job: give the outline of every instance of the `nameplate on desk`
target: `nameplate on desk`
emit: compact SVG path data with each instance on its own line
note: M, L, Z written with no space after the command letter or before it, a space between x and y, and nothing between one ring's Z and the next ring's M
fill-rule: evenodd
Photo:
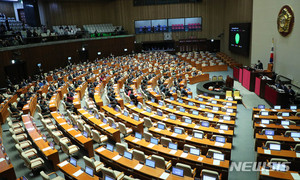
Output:
M173 154L174 154L178 151L176 150L172 150L168 153Z
M42 137L40 137L35 139L33 140L35 141L42 140Z
M134 109L136 109L136 107L131 108Z
M287 126L283 126L283 128L288 129L290 128Z
M5 159L4 158L0 158L0 162L4 161Z
M162 129L156 128L155 127L154 131L160 132L161 130Z
M141 140L137 138L136 137L134 140L131 141L135 143Z
M296 153L296 157L299 158L300 158L300 153Z
M168 119L168 118L164 118L163 121L169 120Z
M202 161L203 159L203 157L199 157L198 160L198 161Z
M267 111L264 109L260 109L260 111Z
M71 128L67 130L68 132L74 130L74 128Z
M216 110L212 110L212 112L219 112Z
M89 113L87 112L85 112L81 114L83 114L84 115Z
M107 124L104 123L99 124L100 128L101 127L105 125Z
M267 136L267 139L273 139L273 136Z
M231 115L231 113L226 113L226 115Z
M146 111L142 111L141 113L146 113Z
M220 164L220 160L213 160L213 165L215 165L219 166Z
M297 112L297 110L292 110L292 112Z
M175 111L175 113L180 113L180 111Z
M62 118L62 116L57 116L57 120L58 119Z
M213 118L208 118L208 120L213 121Z
M72 175L76 177L77 177L83 173L85 171L82 171L81 169L77 171Z
M277 112L277 110L276 109L272 109L272 111Z
M295 142L296 141L300 141L300 139L298 138L293 138Z
M47 147L41 150L43 151L47 151L53 148L49 147L51 146Z
M112 158L112 159L116 161L118 160L123 156L117 155L116 156Z
M35 128L28 128L27 131L31 131L35 130Z
M167 179L170 174L165 172L163 172L159 178L162 179Z
M157 105L158 109L159 108L163 107L161 105Z
M155 146L155 144L151 143L146 147L151 148Z
M68 161L65 161L61 163L60 162L59 166L62 167L68 164Z
M264 150L264 154L271 154L271 151L269 150Z
M224 120L219 120L219 122L224 122Z
M144 166L142 164L138 164L134 167L135 170L139 170Z
M188 136L187 135L186 140L191 140L192 138L192 136Z
M198 129L200 126L199 125L195 125L194 128Z
M107 130L111 128L110 126L106 127L103 129Z
M269 176L269 170L262 168L261 170L261 174L264 175Z
M64 122L62 123L60 123L60 125L64 125L68 123Z
M82 136L81 132L80 134L75 135L76 138Z
M178 135L176 133L171 133L173 134L170 136L175 137Z
M294 178L292 179L298 180L296 179L300 179L300 175L297 173L291 173L291 176Z
M224 130L219 130L219 133L224 133Z
M98 151L99 153L105 150L105 148L103 147L99 148L101 149L97 149L97 153Z
M259 115L254 115L255 118L259 118Z
M169 108L165 108L165 110L169 110Z
M217 142L216 141L214 145L217 146L223 147L224 145L224 143Z
M155 115L156 114L151 114L150 117L154 117Z
M28 124L32 122L30 121L28 121L23 124Z
M266 127L266 125L262 124L258 124L262 127Z
M183 152L180 157L185 158L187 157L188 153Z
M198 108L198 110L202 110L202 108Z
M278 119L283 119L283 117L281 116L277 116Z

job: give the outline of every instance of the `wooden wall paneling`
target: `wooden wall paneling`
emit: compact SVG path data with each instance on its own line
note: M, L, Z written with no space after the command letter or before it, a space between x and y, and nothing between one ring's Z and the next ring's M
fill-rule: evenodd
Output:
M14 8L13 3L11 2L0 2L0 13L4 13L6 16L7 17L15 17Z

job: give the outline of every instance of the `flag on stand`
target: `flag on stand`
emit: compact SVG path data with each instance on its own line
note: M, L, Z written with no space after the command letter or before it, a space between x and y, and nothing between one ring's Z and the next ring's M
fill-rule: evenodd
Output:
M272 40L272 46L270 54L270 63L273 63L274 58L273 60L274 56L274 37Z

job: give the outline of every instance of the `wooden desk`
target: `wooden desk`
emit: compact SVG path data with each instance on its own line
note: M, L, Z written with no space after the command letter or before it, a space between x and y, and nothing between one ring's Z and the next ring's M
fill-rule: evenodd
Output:
M234 126L235 125L235 121L233 120L227 121L221 120L217 118L216 117L212 118L205 117L201 115L194 115L186 112L182 112L178 111L174 108L175 109L170 109L164 106L161 106L157 104L150 101L146 101L146 104L152 106L153 108L162 110L164 112L171 113L181 117L184 116L190 117L192 119L199 120L203 120L211 122L219 123L224 124L226 124L230 126Z
M83 136L81 131L77 130L74 129L73 125L69 125L65 119L57 112L51 112L52 117L55 119L56 123L64 133L65 134L72 140L76 142L76 144L80 145L82 147L88 152L88 156L91 157L95 156L94 155L93 145L93 141L91 138L87 138Z
M64 94L68 93L68 84L66 84L55 91L59 94L61 100L62 98L63 100Z
M52 149L48 141L46 142L43 140L41 134L38 132L36 127L31 120L31 118L27 115L22 115L22 119L26 130L30 137L32 141L36 146L41 153L46 159L51 161L52 165L55 170L59 170L58 169L56 165L60 162L58 152L56 149Z
M178 101L168 99L164 99L165 102L170 103L176 106L181 106L185 108L186 109L190 109L202 112L206 112L220 115L226 115L234 117L236 116L236 113L235 112L231 113L229 113L221 111L214 111L206 108L202 108L195 106L191 106L187 104L176 102Z
M283 158L291 158L300 160L300 153L296 153L295 151L287 150L282 150L278 151L274 150L270 150L264 151L266 150L261 147L257 147L257 150L258 156L266 156L270 157L268 156ZM268 153L269 152L271 153Z
M257 133L255 135L256 140L255 144L255 148L258 147L262 147L262 143L268 141L277 141L281 142L282 145L286 144L286 146L295 146L295 144L300 143L300 139L299 138L285 137L281 135L279 135L269 136L269 137L265 135L261 135ZM270 138L271 136L272 138L272 139Z
M16 179L16 175L12 163L8 164L8 162L6 160L6 156L9 156L5 153L7 152L3 152L2 149L3 144L0 143L0 179L14 180ZM9 149L5 149L6 151Z
M33 116L35 112L37 103L37 95L34 94L30 99L28 102L28 104L24 105L23 109L22 107L23 114L28 114L30 111L30 115L31 115Z
M80 101L83 97L88 84L89 83L85 82L82 84L78 87L77 87L75 91L77 95L78 93L79 97Z
M177 150L174 155L171 149L170 149L159 144L160 145L153 145L155 146L150 145L151 143L145 141L145 139L140 140L136 142L135 137L131 136L127 136L127 137L123 139L128 143L129 146L133 147L142 151L146 154L158 154L162 156L167 160L172 160L172 164L174 165L178 162L189 164L192 168L201 168L199 169L205 168L214 170L220 172L222 172L222 174L226 174L225 177L227 177L227 174L229 166L229 160L221 161L217 161L207 157L203 155L198 156L190 154L184 155L182 150Z
M219 99L208 96L205 96L201 94L196 97L200 97L207 100L215 100L215 101L223 103L224 102L229 102L236 106L237 105L237 101L232 101L224 99Z
M100 156L101 160L103 160L112 167L120 167L118 168L128 174L130 174L137 178L144 179L150 179L148 180L155 179L160 179L161 175L165 174L165 170L160 168L152 168L145 165L143 165L138 171L135 167L139 164L139 161L134 159L131 160L124 157L120 156L118 152L114 151L115 152L112 152L106 149L102 146L103 147L100 147L95 150L98 155ZM186 177L181 177L171 174L169 174L167 179L190 179L192 180L193 178L185 176ZM117 159L118 158L118 160L114 160Z
M259 176L260 174L260 179L265 178L265 177L271 179L269 178L284 179L289 180L296 179L294 180L299 179L299 173L294 171L280 172L282 171L274 171L266 170L261 168L260 172Z
M225 153L226 153L227 157L226 159L230 159L230 154L232 147L232 143L227 142L225 143L219 143L211 140L204 137L203 139L194 138L193 136L186 134L177 134L170 131L166 129L164 130L159 129L155 127L150 127L149 130L153 135L157 137L161 137L165 136L173 140L173 141L178 143L178 146L182 148L183 150L183 145L185 144L189 144L194 145L197 147L201 148L201 150L202 154L206 154L208 149L210 148L217 149Z
M86 121L96 129L100 131L104 134L105 134L111 139L116 142L121 142L120 136L120 132L119 129L115 129L111 127L107 124L103 123L100 119L96 119L93 115L91 115L86 111L83 109L78 109L78 112L83 116Z
M74 97L73 104L76 109L80 109L81 107L81 101L78 93L75 93Z
M193 76L195 77L189 76L188 81L189 79L189 84L193 84L205 81L209 81L209 74L200 74L202 75Z
M208 72L223 71L227 71L227 65L216 65L214 66L202 66L202 72Z
M194 124L195 123L190 124L183 122L177 119L178 120L172 120L167 118L163 116L159 116L151 112L151 113L148 112L142 109L140 109L130 104L125 104L126 107L131 111L133 111L144 117L145 116L156 122L160 121L165 123L169 125L178 126L185 128L192 132L193 128L195 130L205 131L204 132L212 134L219 134L227 137L229 142L232 142L233 131L231 130L226 131L220 130L210 126L211 127L205 127Z
M66 160L58 164L57 165L57 166L61 172L62 171L65 175L65 178L68 180L68 179L89 180L99 180L99 177L95 175L92 177L84 172L80 166L78 164L77 167L76 167L71 164ZM83 171L79 176L75 176L74 174L79 171Z
M48 83L47 85L45 85L37 91L38 93L42 95L43 93L47 94L49 85Z
M102 109L109 115L114 119L116 119L116 118L124 123L125 123L125 125L130 127L135 131L140 133L143 134L143 124L145 124L141 121L137 121L133 119L122 114L122 112L118 112L114 110L114 109L107 106L103 106Z
M300 117L296 116L283 117L281 116L274 115L264 116L256 114L254 114L253 117L253 119L257 118L258 119L266 119L281 120L286 119L290 120L299 121L300 119Z
M284 135L285 131L292 130L298 131L300 130L300 126L295 125L285 126L274 124L266 124L254 123L254 133L258 133L263 129L273 129L277 132L279 133L283 133Z
M186 97L182 97L183 101L186 102L192 102L196 104L197 105L204 104L202 105L213 106L222 108L223 107L233 109L235 111L237 110L237 106L233 104L232 105L234 106L226 106L222 104L214 104L209 102L203 101L199 101L195 99Z
M60 102L61 100L61 96L57 93L55 94L51 97L49 104L49 107L50 111L55 111L59 109Z
M13 103L17 101L18 95L17 94L13 95L6 103L3 103L5 102L1 103L0 108L0 123L3 124L6 122L6 118L10 115L9 114L8 110L7 110L9 106L8 105L9 103Z

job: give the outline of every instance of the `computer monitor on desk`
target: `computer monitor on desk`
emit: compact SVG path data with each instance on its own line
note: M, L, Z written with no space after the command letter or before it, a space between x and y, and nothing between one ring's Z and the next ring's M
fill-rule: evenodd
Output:
M290 125L290 121L288 120L282 120L281 123L282 126L289 126Z
M258 109L265 109L265 105L258 105Z
M291 105L290 108L292 110L297 110L297 105Z
M114 146L112 144L108 143L107 142L106 149L112 152L114 151Z
M150 168L155 168L155 161L154 160L146 159L145 164L147 166L152 167Z
M272 169L275 171L280 171L284 172L287 171L287 166L286 165L282 163L272 162Z
M175 143L169 142L169 144L168 148L173 150L177 150L177 144Z
M105 175L104 178L104 180L115 180L115 179L107 175Z
M199 101L203 101L203 98L199 97L198 100Z
M224 158L224 154L218 153L213 153L213 159L218 160L224 161L225 157Z
M218 178L214 177L207 175L203 175L202 178L202 180L218 180L216 179Z
M225 139L226 141L225 137L220 136L216 136L216 142L225 143Z
M172 167L172 174L175 175L182 177L185 175L183 174L184 172L184 170L180 168L174 167Z
M190 154L197 155L195 156L200 156L200 149L196 148L190 148Z
M168 105L170 106L167 108L172 109L175 107L173 105Z
M279 144L275 144L271 143L270 145L269 143L269 149L272 150L280 151L281 149L281 145Z
M124 157L130 160L132 160L132 153L128 152L129 151L124 151Z
M265 135L270 136L274 136L275 132L274 130L265 130Z
M277 110L281 109L281 105L274 105L274 109Z
M300 132L291 132L291 137L294 138L300 138Z
M192 119L188 118L185 118L185 123L191 124L192 123Z
M158 143L158 139L156 138L151 137L150 139L150 143L157 145Z
M270 122L270 120L266 119L262 119L261 122L261 124L269 124Z
M260 115L263 116L268 116L269 114L269 112L267 111L262 111Z
M165 129L165 125L161 123L158 123L157 125L158 129L160 129L164 130Z
M137 132L135 132L135 138L142 139L142 134L141 134Z
M70 163L71 164L76 167L77 165L77 160L74 158L72 157L71 156L69 161Z
M94 172L92 168L88 166L85 166L85 172L92 177L94 176Z
M282 112L282 117L289 117L290 116L289 112Z
M202 121L201 124L201 126L205 127L209 127L209 122L206 121Z

